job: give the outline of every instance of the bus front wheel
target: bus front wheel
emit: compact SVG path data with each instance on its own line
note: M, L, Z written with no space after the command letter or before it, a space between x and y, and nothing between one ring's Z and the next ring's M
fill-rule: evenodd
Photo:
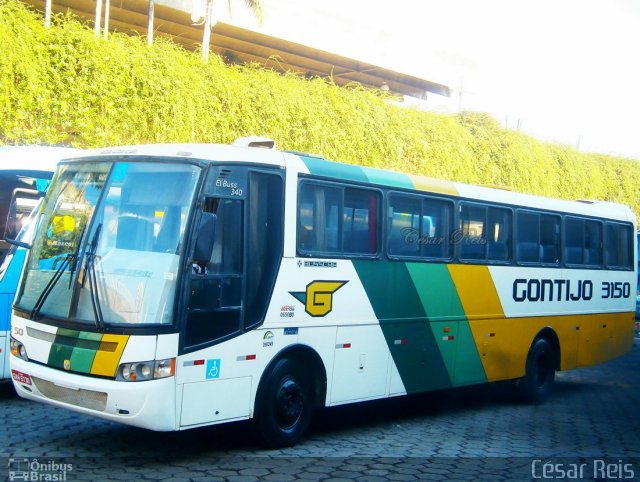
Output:
M520 395L523 401L527 403L537 405L543 403L548 397L551 394L555 377L556 363L556 358L553 346L544 338L540 338L534 342L530 349L527 357L525 374L524 378L520 380L519 389Z
M295 445L302 438L310 423L314 406L313 399L312 380L304 370L296 363L286 357L276 362L264 379L259 390L256 408L256 419L258 431L261 439L267 447L275 448Z

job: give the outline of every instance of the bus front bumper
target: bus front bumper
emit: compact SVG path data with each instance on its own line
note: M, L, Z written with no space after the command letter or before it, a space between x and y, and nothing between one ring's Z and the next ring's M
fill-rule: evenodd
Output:
M11 372L15 389L20 397L41 402L109 420L156 431L172 431L178 429L176 421L176 395L175 376L163 379L137 382L123 382L68 373L30 362L11 356Z

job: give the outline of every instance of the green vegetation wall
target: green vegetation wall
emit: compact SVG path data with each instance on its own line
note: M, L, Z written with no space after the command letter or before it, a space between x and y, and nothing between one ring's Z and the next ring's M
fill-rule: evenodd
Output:
M484 114L442 115L393 106L377 93L358 88L341 88L321 79L307 80L293 74L282 75L254 66L227 66L215 57L205 65L198 54L187 52L169 42L161 41L149 48L143 39L114 34L107 41L93 37L93 31L71 17L56 17L51 29L45 29L40 15L16 0L0 0L0 143L62 143L83 147L154 142L228 142L243 135L262 135L274 138L280 148L318 153L330 159L472 183L505 186L520 191L573 199L582 198L619 201L630 205L640 214L640 161L584 154L567 147L542 143L526 135L501 128L495 120Z

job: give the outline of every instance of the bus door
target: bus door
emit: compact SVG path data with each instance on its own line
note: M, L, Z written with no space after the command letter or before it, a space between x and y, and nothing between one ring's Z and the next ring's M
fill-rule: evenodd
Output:
M193 254L190 261L188 287L186 294L186 311L181 332L181 353L186 353L177 369L178 389L182 391L182 411L180 423L183 427L250 416L251 389L259 380L261 362L255 361L262 346L262 334L249 332L263 322L282 254L283 236L283 181L281 173L252 170L245 167L212 167L210 171L201 196L195 219L197 224Z

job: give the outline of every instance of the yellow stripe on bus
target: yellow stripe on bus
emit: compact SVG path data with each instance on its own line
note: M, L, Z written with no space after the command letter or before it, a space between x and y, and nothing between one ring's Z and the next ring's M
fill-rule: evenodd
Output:
M628 352L633 340L633 313L611 313L604 314L527 317L477 320L470 322L471 328L488 381L518 378L524 376L527 354L534 339L541 330L547 327L551 328L557 335L561 351L560 370L566 370L594 365L620 356Z
M459 296L465 315L469 321L479 318L500 318L504 317L504 312L497 292L494 285L488 266L469 265L457 264L450 264L448 269Z
M459 195L458 191L453 182L409 174L408 177L413 184L415 189L430 192L451 195Z
M116 373L121 357L130 335L125 335L105 334L102 338L100 346L95 356L91 369L91 374L113 377Z
M494 381L524 377L527 353L536 335L546 327L550 327L557 335L561 351L560 369L565 370L597 364L627 353L633 338L633 313L618 313L506 318L488 267L484 266L449 265L448 269L455 286L467 319L488 381Z
M512 320L506 320L503 309L488 266L453 264L448 266L449 272L455 286L464 311L488 381L508 378L507 374L510 369L510 359L506 355L518 357L517 343L509 342L507 337L502 336ZM490 353L501 353L501 356L489 356Z

